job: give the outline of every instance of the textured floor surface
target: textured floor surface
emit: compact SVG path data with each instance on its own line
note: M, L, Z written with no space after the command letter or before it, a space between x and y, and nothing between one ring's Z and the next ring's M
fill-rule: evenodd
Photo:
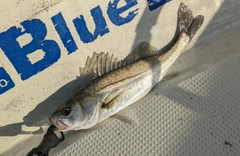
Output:
M102 155L118 156L127 155L145 156L150 155L182 156L209 155L240 155L239 132L239 92L240 82L239 78L240 68L239 60L236 56L240 56L240 0L197 0L193 1L189 0L154 0L167 3L154 10L150 11L150 7L153 7L153 0L110 0L106 1L62 0L51 0L31 1L22 0L12 1L2 0L0 8L1 15L0 32L0 106L1 113L0 128L0 156L24 156L31 150L39 145L50 123L48 119L55 109L61 105L69 97L86 84L85 80L76 78L79 74L79 67L84 67L88 57L92 56L93 52L107 52L121 59L133 55L135 47L144 41L159 49L166 45L173 37L176 26L178 8L181 2L185 3L192 11L194 16L202 14L205 18L203 24L189 45L169 70L180 72L178 76L160 83L146 96L133 106L138 117L139 125L128 125L114 119L98 129L85 130L72 133L66 133L66 140L50 151L50 156L57 155L91 156ZM228 62L229 58L236 58ZM15 85L11 88L12 81Z
M137 115L139 118L139 124L134 126L126 124L118 120L114 120L97 130L90 133L69 146L55 155L59 156L66 155L73 156L77 155L106 156L112 155L117 156L129 155L134 156L151 156L158 155L175 156L212 155L217 156L222 155L236 156L240 154L240 116L239 112L240 108L240 73L238 72L240 67L240 58L234 58L227 62L197 75L179 84L179 85L153 96L153 97L137 107Z

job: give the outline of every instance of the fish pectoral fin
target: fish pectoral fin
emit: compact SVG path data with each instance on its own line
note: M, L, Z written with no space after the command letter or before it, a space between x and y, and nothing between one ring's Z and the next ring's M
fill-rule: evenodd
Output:
M167 73L162 80L163 81L171 79L179 75L181 73L179 72L175 72L171 73Z
M105 101L102 105L102 108L107 109L107 110L113 107L114 107L117 102L116 102L121 96L124 91L125 90L119 89L117 90L116 90L109 94Z
M126 108L117 113L118 114L116 114L112 116L128 124L133 125L138 125L137 115L136 114L135 109L129 106L129 107Z

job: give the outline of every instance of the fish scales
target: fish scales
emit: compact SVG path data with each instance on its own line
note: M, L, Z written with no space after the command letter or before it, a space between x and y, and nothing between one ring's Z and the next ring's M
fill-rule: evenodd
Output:
M163 79L169 69L189 43L198 30L201 26L204 20L204 16L199 15L194 18L190 9L185 4L181 3L179 7L178 14L177 30L174 38L176 42L171 42L169 50L161 54L157 53L160 52L151 46L149 49L145 49L147 53L143 55L136 61L134 61L126 66L120 67L120 62L112 56L109 60L108 55L101 54L93 56L97 58L97 69L94 68L94 63L88 59L86 67L87 71L92 69L93 67L99 77L97 77L88 85L82 89L81 89L67 101L54 111L50 118L49 118L53 125L57 127L58 130L65 131L87 129L92 127L107 118L115 114L145 96L157 83ZM105 67L104 63L111 65ZM107 73L110 68L111 72ZM143 49L139 49L141 53Z
M158 56L153 56L136 62L128 65L118 70L116 70L108 74L101 77L91 85L84 89L84 92L91 94L97 93L98 94L102 94L111 91L124 85L128 85L137 78L140 77L140 78L145 76L143 75L151 74L153 78L154 77L158 77L157 83L158 82L165 76L169 65L170 66L171 66L175 60L181 53L182 49L184 49L187 45L189 41L189 37L188 37L185 33L181 34L180 38L177 42L168 52Z

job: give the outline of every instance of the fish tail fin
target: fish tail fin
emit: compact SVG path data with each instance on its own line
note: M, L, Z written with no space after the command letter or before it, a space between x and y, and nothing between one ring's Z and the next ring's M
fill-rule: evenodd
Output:
M204 16L200 15L199 15L194 18L194 17L191 10L183 3L181 3L179 7L178 14L178 20L177 25L176 34L185 33L192 39L193 37L201 26L204 20Z

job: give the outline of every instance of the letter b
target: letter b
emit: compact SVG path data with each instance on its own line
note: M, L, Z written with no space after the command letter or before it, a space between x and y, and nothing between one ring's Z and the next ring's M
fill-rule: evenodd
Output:
M22 80L26 80L27 79L48 67L57 61L60 57L60 49L58 45L55 41L51 40L45 40L45 38L47 34L47 30L45 25L41 20L37 19L32 19L34 20L26 20L21 23L21 24L25 30L23 32L21 28L19 28L15 27L15 26L8 29L7 31L0 34L0 46L17 71L20 75ZM44 53L44 58L32 64L29 59L27 55L32 53L36 51L37 50L42 50ZM21 47L18 43L17 38L25 34L30 34L32 38L31 42Z

